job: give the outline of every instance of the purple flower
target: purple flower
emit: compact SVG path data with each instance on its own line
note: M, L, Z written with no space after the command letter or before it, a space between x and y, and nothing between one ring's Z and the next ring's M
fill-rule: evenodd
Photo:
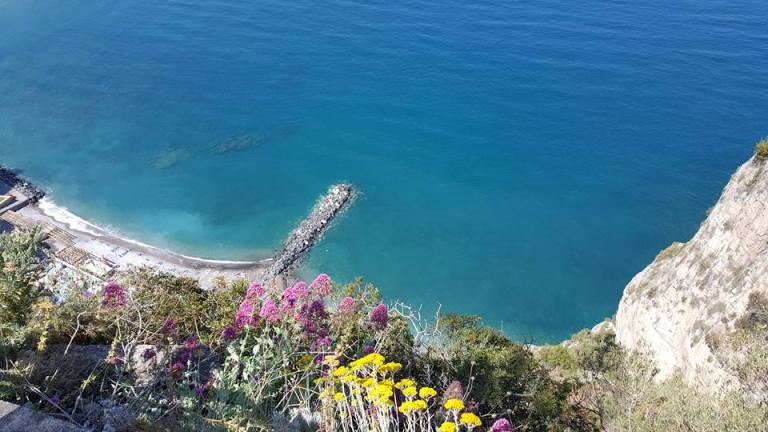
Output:
M182 372L186 370L186 366L182 363L181 362L177 362L172 365L171 370L174 373Z
M167 331L172 332L176 330L176 325L175 321L171 319L167 319L163 324L163 329Z
M313 344L313 348L315 349L330 348L332 342L329 336L325 335L326 336L319 337Z
M102 306L106 307L108 309L113 309L121 307L125 304L125 294L123 289L115 282L108 282L105 286L103 292Z
M198 397L202 397L203 394L205 390L206 389L202 386L195 386L194 389L194 391Z
M182 364L186 364L190 361L191 357L191 356L190 352L186 350L183 350L177 354L177 362Z
M324 297L331 293L332 285L331 280L328 275L324 274L319 274L315 279L310 285L310 289L313 293L317 293L319 296Z
M318 299L307 305L303 305L300 310L296 312L294 316L295 320L303 326L304 336L309 340L315 340L327 335L327 331L325 329L325 322L329 316L322 299Z
M254 303L251 299L247 298L240 304L235 320L235 322L238 329L242 329L247 325L255 325L257 321L255 314L256 307Z
M371 354L376 351L375 350L374 346L368 345L363 349L363 355L366 355Z
M318 320L327 318L328 314L325 308L324 301L319 299L312 302L307 309L307 315L309 318Z
M115 354L108 359L108 363L109 363L115 366L119 366L123 364L124 362L123 358L120 354Z
M355 300L351 297L346 296L342 299L339 305L338 310L339 312L344 313L348 313L354 311L355 305Z
M370 321L373 326L378 330L382 330L387 327L388 319L388 310L387 306L383 304L379 304L371 311L370 316Z
M245 298L249 300L255 300L260 298L265 292L265 290L262 285L258 282L253 282L247 290Z
M143 352L142 357L146 360L148 360L155 357L156 356L156 352L154 348L148 347Z
M194 350L198 348L199 347L199 343L196 337L194 336L190 336L185 339L184 344L184 348L185 348L189 350Z
M490 432L514 432L514 428L507 419L502 418L495 421L490 430Z
M272 324L277 323L280 319L280 312L278 308L272 300L267 299L262 306L260 311L259 316L264 319L268 322Z
M230 341L234 339L237 335L237 331L235 328L231 327L226 327L222 332L221 336L224 341Z

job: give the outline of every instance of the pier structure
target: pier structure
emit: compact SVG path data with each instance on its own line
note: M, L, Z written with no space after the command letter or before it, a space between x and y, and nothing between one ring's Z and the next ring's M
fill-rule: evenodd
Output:
M297 266L313 246L330 226L332 221L348 207L356 196L356 192L351 184L341 183L330 187L327 193L319 199L310 213L289 235L267 269L261 275L262 281L269 282L279 279Z

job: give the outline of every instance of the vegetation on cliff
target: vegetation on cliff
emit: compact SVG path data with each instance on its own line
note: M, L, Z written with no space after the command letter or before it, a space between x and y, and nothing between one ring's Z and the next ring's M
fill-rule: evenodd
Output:
M309 283L299 282L280 292L276 287L247 282L221 283L214 291L201 290L195 281L144 268L124 275L117 281L87 289L72 286L63 292L49 292L32 277L43 256L36 233L17 232L0 237L4 268L0 291L0 305L5 314L0 325L0 397L16 403L32 403L39 409L82 426L102 430L199 430L222 431L278 430L295 431L597 431L765 430L764 403L746 399L743 392L723 393L720 400L704 396L675 380L656 384L654 366L640 353L627 352L615 343L612 333L582 332L569 344L534 349L510 340L497 330L484 326L478 317L448 314L424 321L418 311L401 304L386 305L375 287L360 280L338 287L324 274ZM745 329L764 317L758 307Z
M768 160L768 138L764 138L756 144L755 149L755 158L762 160Z

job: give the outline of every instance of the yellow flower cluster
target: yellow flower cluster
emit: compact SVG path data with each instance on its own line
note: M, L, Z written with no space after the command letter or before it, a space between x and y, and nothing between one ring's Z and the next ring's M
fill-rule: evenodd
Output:
M476 414L472 413L462 413L460 419L460 423L463 425L473 427L477 427L482 425L480 418Z
M459 411L463 409L464 409L464 402L458 399L449 399L449 400L445 402L444 406L447 410L454 411Z
M350 363L350 368L355 371L367 368L372 368L370 369L376 370L384 365L385 359L381 354L377 353L371 353L359 359L355 360Z
M402 369L402 364L395 362L388 362L380 353L372 353L353 361L347 366L341 366L337 356L327 356L323 362L331 368L332 373L325 377L317 380L318 385L324 382L330 386L320 395L328 399L333 395L333 400L338 404L358 404L366 400L378 407L395 406L394 393L395 389L399 389L408 400L401 403L397 410L406 415L427 410L429 400L438 393L433 389L428 387L417 388L414 380L406 378L393 382L394 374Z
M427 402L423 400L419 399L419 400L410 401L406 401L400 404L398 410L405 415L409 415L414 412L425 411L428 407Z
M324 387L320 394L322 400L345 427L355 424L364 426L366 430L383 430L400 421L390 408L395 408L406 417L408 428L431 423L433 419L430 409L430 401L437 396L437 391L429 387L418 387L417 382L409 377L395 381L395 374L402 369L402 364L388 361L381 354L373 353L350 362L348 366L342 366L337 356L327 356L323 361L329 368L329 374L315 381ZM461 430L471 431L482 424L481 420L476 414L469 412L462 412L466 407L461 399L449 399L443 404L448 413L448 418L436 429L440 432L457 432ZM399 391L405 400L395 400L395 393ZM370 413L369 406L377 407L376 414Z
M456 425L454 422L446 421L441 424L441 425L438 429L439 432L455 432L456 430Z
M456 422L462 425L466 427L470 431L476 427L482 426L482 421L476 414L469 412L462 412L459 418L459 412L465 408L463 401L456 399L450 399L444 403L444 408L451 412L455 421L455 422L447 421L445 422L438 428L439 432L454 432L457 427Z

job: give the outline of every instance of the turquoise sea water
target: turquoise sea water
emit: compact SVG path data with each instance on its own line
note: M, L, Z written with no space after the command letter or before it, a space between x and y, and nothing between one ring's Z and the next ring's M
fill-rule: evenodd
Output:
M48 188L55 202L127 236L194 255L218 258L253 258L269 254L330 183L348 179L363 191L363 197L313 252L303 272L325 271L341 281L361 274L378 285L387 297L457 312L480 314L516 338L551 342L613 314L625 283L670 242L691 236L735 168L751 154L753 143L768 132L768 2L755 0L517 1L218 1L0 0L0 161Z

